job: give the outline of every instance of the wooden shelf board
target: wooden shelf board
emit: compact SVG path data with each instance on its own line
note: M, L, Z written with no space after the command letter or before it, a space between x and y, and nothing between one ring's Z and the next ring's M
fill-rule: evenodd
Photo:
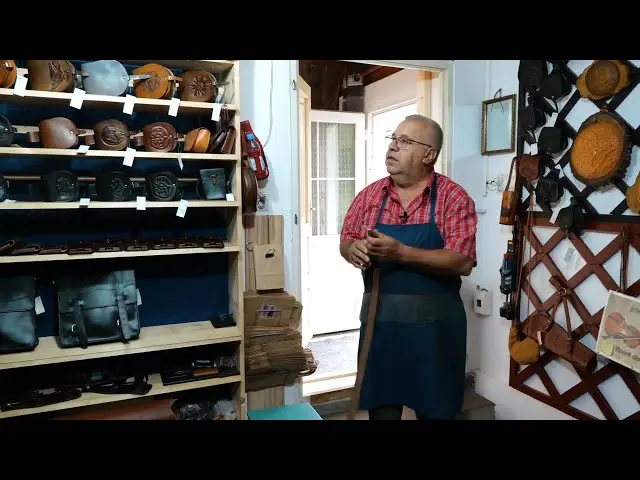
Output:
M91 201L89 205L85 207L81 207L79 202L36 202L24 201L8 202L0 202L0 210L45 210L68 209L137 209L137 202L109 202ZM188 208L234 208L239 206L239 201L209 200L189 200ZM178 208L179 201L161 202L146 201L146 208Z
M139 338L128 343L117 342L100 345L92 345L85 349L78 347L64 349L59 347L55 337L46 337L40 338L39 344L34 351L0 355L0 370L19 368L50 364L143 353L238 341L242 339L239 327L216 328L208 321L179 324L148 327L142 327Z
M223 72L229 70L234 66L234 61L230 60L162 60L161 64L168 68L180 68L185 70L202 68L213 73ZM117 60L123 64L136 65L143 65L151 63L158 63L158 60Z
M0 88L0 103L12 103L46 105L69 105L73 93L63 92L54 92L34 90L26 90L24 97L15 95L13 89ZM125 96L118 97L114 96L85 94L82 107L99 108L124 108ZM169 113L170 100L136 98L134 111L157 112ZM181 101L177 114L206 115L211 115L214 103ZM226 104L226 109L237 111L237 106Z
M12 411L0 412L0 419L62 410L130 400L183 391L241 382L241 375L201 380L180 384L164 386L160 374L154 374L149 376L149 382L153 387L147 395L119 394L102 394L89 392L84 394L78 399L42 407L26 409L20 409Z
M0 264L15 263L49 262L58 261L71 261L100 259L159 256L178 255L235 253L240 251L239 246L226 246L223 248L181 248L161 250L133 251L133 252L124 251L110 252L97 252L90 254L80 254L74 255L64 254L28 255L6 256L0 256Z
M101 158L120 158L124 159L125 151L112 151L91 149L85 154L79 153L77 149L26 148L22 147L0 147L0 156L51 156ZM177 153L168 153L139 151L135 153L135 159L152 159L177 160L180 155L183 161L191 160L230 161L237 161L241 158L235 154Z

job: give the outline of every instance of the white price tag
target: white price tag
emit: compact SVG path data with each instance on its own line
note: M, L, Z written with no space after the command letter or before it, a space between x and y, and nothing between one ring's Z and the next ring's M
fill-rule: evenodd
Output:
M85 91L81 89L75 88L73 92L72 97L70 102L70 106L77 109L81 109L86 92Z
M183 154L179 153L177 158L180 169L183 170L183 162L182 155Z
M180 99L176 97L171 98L168 114L170 116L176 117L177 116L180 103Z
M138 196L137 198L137 202L136 209L139 210L146 210L146 197L142 196Z
M133 113L136 97L131 95L127 94L125 98L125 100L123 108L123 113L131 115Z
M226 196L226 200L231 202L234 201L234 194L232 193L227 193Z
M81 198L79 202L79 206L82 207L88 207L90 203L90 199L88 198Z
M139 289L136 289L137 297L137 304L138 306L142 305L142 301L140 291Z
M13 94L23 97L25 96L28 79L22 75L18 75L15 82Z
M35 311L36 315L39 315L45 312L45 309L42 300L40 296L37 296L35 300Z
M81 154L85 154L89 151L90 147L89 145L80 145L78 148L78 153Z
M220 120L220 116L221 112L222 104L218 103L214 103L213 105L211 119L212 121L219 122Z
M134 166L133 165L136 150L132 148L128 147L127 147L125 155L123 162L123 165L130 167Z
M183 199L184 200L180 200L178 208L176 214L176 216L183 218L185 217L188 206L188 201Z

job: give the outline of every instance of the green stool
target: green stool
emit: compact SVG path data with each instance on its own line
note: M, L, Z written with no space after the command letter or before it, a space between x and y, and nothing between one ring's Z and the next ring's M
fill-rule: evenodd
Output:
M247 415L249 420L323 420L309 403L298 403L285 406L249 411Z

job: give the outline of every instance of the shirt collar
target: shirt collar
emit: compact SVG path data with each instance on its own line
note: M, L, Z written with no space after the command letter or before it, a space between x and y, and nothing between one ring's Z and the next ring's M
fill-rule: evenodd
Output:
M389 190L393 187L393 182L390 176L386 176L383 182L382 189L385 194L388 194ZM423 191L423 195L428 195L430 192L434 182L435 182L438 174L434 171L430 181L425 187Z

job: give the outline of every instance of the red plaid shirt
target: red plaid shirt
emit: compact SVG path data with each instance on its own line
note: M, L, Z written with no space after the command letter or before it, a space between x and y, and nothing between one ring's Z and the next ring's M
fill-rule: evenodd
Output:
M441 234L446 248L471 258L476 265L476 242L477 220L474 202L462 187L447 177L436 173L433 177L438 181L435 215L436 225ZM373 229L376 223L379 210L386 192L388 191L388 199L381 217L381 224L401 225L400 218L404 211L397 193L394 188L389 176L366 186L354 199L346 214L341 234L341 240L354 239L364 239L367 227ZM429 223L430 203L430 188L434 181L426 186L422 195L412 200L407 209L408 218L405 224L420 224Z

